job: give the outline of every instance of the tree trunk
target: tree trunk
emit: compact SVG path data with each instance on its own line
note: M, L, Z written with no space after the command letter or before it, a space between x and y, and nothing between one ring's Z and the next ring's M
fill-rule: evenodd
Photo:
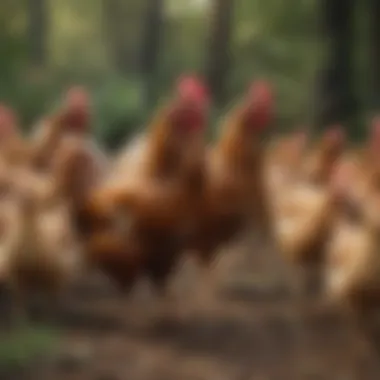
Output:
M156 77L158 68L160 48L161 34L164 18L164 7L165 5L164 0L148 0L146 11L143 34L142 47L140 59L140 73L143 77L145 81L145 101L148 108L156 98Z
M129 61L127 56L128 50L124 42L122 25L126 22L123 18L123 0L103 0L103 19L105 36L108 53L112 65L118 72L125 73L127 70Z
M370 66L372 88L373 106L375 112L380 113L380 21L380 2L377 0L370 0L370 10L371 18L370 22L371 32L370 39L371 43L370 50Z
M45 65L48 57L48 8L46 0L28 0L27 4L28 8L29 26L28 34L29 36L29 56L31 64L37 66L37 67Z
M352 57L354 40L353 35L354 0L321 0L322 32L327 44L327 54L326 61L323 68L319 74L319 84L317 104L317 121L320 126L324 127L334 123L348 123L356 116L357 106L354 96L353 85L352 80L353 76Z
M217 105L224 105L227 96L226 91L226 84L231 60L230 41L232 30L232 25L234 4L234 0L214 0L211 10L211 25L209 39L209 46L205 73L210 90Z

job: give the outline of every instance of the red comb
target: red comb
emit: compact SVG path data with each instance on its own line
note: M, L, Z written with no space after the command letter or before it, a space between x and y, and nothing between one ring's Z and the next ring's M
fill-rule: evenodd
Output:
M261 130L265 129L273 118L273 97L272 90L270 86L267 82L259 80L252 83L248 90L247 103L247 110L245 123L256 130Z
M371 129L372 135L379 136L380 136L380 116L376 116L372 121L372 124Z
M342 143L345 137L345 134L343 129L342 126L338 125L337 125L330 128L325 133L325 139L331 142L339 144L340 143Z
M369 148L371 152L371 154L378 156L380 149L380 116L376 116L372 121L371 126L369 141Z
M349 162L344 163L340 163L335 166L333 170L330 184L333 191L336 195L341 195L345 194L347 190L352 179L353 172L355 169L355 165Z
M292 139L291 140L294 145L294 146L302 148L305 147L308 140L308 136L307 132L303 129L296 131L292 137Z
M207 108L209 104L209 98L207 89L203 82L198 78L194 76L183 76L178 80L176 88L177 96L177 102L176 100L172 116L172 120L175 120L174 124L185 130L200 130L205 126L206 114Z
M208 102L209 98L208 90L203 82L198 78L194 76L182 76L178 81L177 87L177 91L180 96L185 99L204 103Z
M83 131L88 128L90 109L90 102L89 95L85 88L79 86L75 86L70 88L67 92L65 96L64 102L63 119L68 128Z
M0 133L3 135L12 131L15 129L16 119L14 112L8 107L4 104L0 104Z
M305 128L301 128L301 129L296 130L293 135L296 140L303 140L301 141L307 140L308 136L308 134Z
M270 84L265 81L259 80L261 81L256 81L252 83L250 87L249 92L253 99L258 100L262 102L271 102L273 98L273 95L272 90Z
M81 108L87 108L89 103L89 97L88 93L85 88L78 86L76 86L69 89L66 94L66 102L68 106L68 107Z

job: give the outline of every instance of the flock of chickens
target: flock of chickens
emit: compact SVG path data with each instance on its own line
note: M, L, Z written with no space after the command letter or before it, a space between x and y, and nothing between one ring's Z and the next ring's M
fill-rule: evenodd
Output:
M167 295L168 284L181 259L190 255L196 258L206 277L198 281L206 294L208 271L220 249L245 229L260 236L261 246L271 246L269 250L252 254L272 255L273 271L280 284L292 290L294 296L307 296L316 291L327 299L355 310L369 310L380 303L380 122L375 120L367 143L359 148L346 146L343 130L335 126L327 130L316 145L310 147L306 132L302 131L265 143L264 136L272 121L274 103L270 86L263 82L254 82L238 105L226 116L216 141L208 146L205 137L209 99L205 86L196 77L183 77L178 81L172 100L158 111L144 133L129 142L115 157L108 157L92 141L90 127L90 98L83 88L73 88L68 91L59 111L38 124L30 137L21 136L15 115L9 107L0 107L0 234L0 282L13 295L15 317L24 317L26 301L36 291L54 302L64 296L72 282L89 270L99 271L127 293L140 278L147 278L159 297Z

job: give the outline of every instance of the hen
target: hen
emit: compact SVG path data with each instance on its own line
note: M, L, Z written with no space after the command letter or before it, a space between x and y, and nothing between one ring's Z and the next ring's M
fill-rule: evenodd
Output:
M133 163L137 167L128 169L126 180L116 187L113 181L107 182L90 196L82 212L88 219L97 220L98 232L90 234L88 246L88 257L100 267L112 279L123 288L129 288L137 277L144 275L148 277L159 294L164 295L168 279L178 260L194 224L195 213L197 209L202 188L203 174L204 135L208 102L207 93L202 83L195 78L187 77L179 81L175 97L170 103L156 114L143 139ZM121 214L121 222L111 222L106 215Z
M336 213L336 194L328 185L334 168L340 155L343 151L343 137L339 129L330 129L323 137L319 148L306 157L305 172L300 174L296 180L272 190L275 214L276 236L280 250L289 264L296 272L292 278L295 291L301 295L306 291L308 295L310 290L315 291L320 284L320 270L324 263L323 256L326 243L329 237Z
M215 278L209 271L210 265L214 263L215 257L219 249L231 242L242 232L248 230L251 235L256 229L265 241L270 240L272 236L272 223L270 205L267 191L265 158L262 137L264 131L272 119L273 107L272 94L268 84L259 82L253 84L240 104L228 114L218 140L215 145L211 147L207 155L205 181L201 205L199 209L198 222L190 247L199 260L204 271L204 279L200 283L200 302L207 305L211 297ZM281 268L283 264L276 261L280 258L272 251L268 252L266 257L273 256L277 268ZM218 273L222 273L221 267Z
M348 316L353 318L355 323L359 321L359 327L363 328L372 342L379 350L379 327L377 318L380 304L380 263L379 258L380 218L380 195L376 186L369 186L365 202L356 202L352 203L350 187L352 186L352 170L345 165L340 168L335 181L335 187L340 195L342 207L339 217L335 223L331 240L328 245L326 253L326 269L324 273L325 288L326 294L331 303L349 312ZM351 207L347 208L348 203Z
M65 205L59 202L46 207L40 192L40 188L36 187L39 181L33 178L33 173L28 173L23 169L23 173L18 171L14 173L13 183L12 216L8 228L1 245L1 255L2 259L1 272L13 291L17 313L24 312L29 298L37 293L42 295L55 302L60 299L67 286L74 277L81 265L81 260L75 235L72 229ZM51 304L48 309L52 308Z
M38 168L48 171L52 169L56 160L60 160L60 151L65 149L72 144L81 144L83 149L89 152L94 162L104 174L107 167L108 161L105 155L89 136L90 126L90 100L87 91L80 87L72 87L66 94L61 109L53 116L42 121L35 129L32 138L30 150L30 161Z

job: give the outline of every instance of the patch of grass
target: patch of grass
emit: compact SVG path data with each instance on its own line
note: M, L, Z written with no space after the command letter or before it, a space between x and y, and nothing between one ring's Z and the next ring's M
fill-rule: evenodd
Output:
M27 366L39 358L48 356L53 353L58 344L59 336L57 331L44 328L29 327L27 328L7 333L0 337L0 369L11 368L18 368Z

